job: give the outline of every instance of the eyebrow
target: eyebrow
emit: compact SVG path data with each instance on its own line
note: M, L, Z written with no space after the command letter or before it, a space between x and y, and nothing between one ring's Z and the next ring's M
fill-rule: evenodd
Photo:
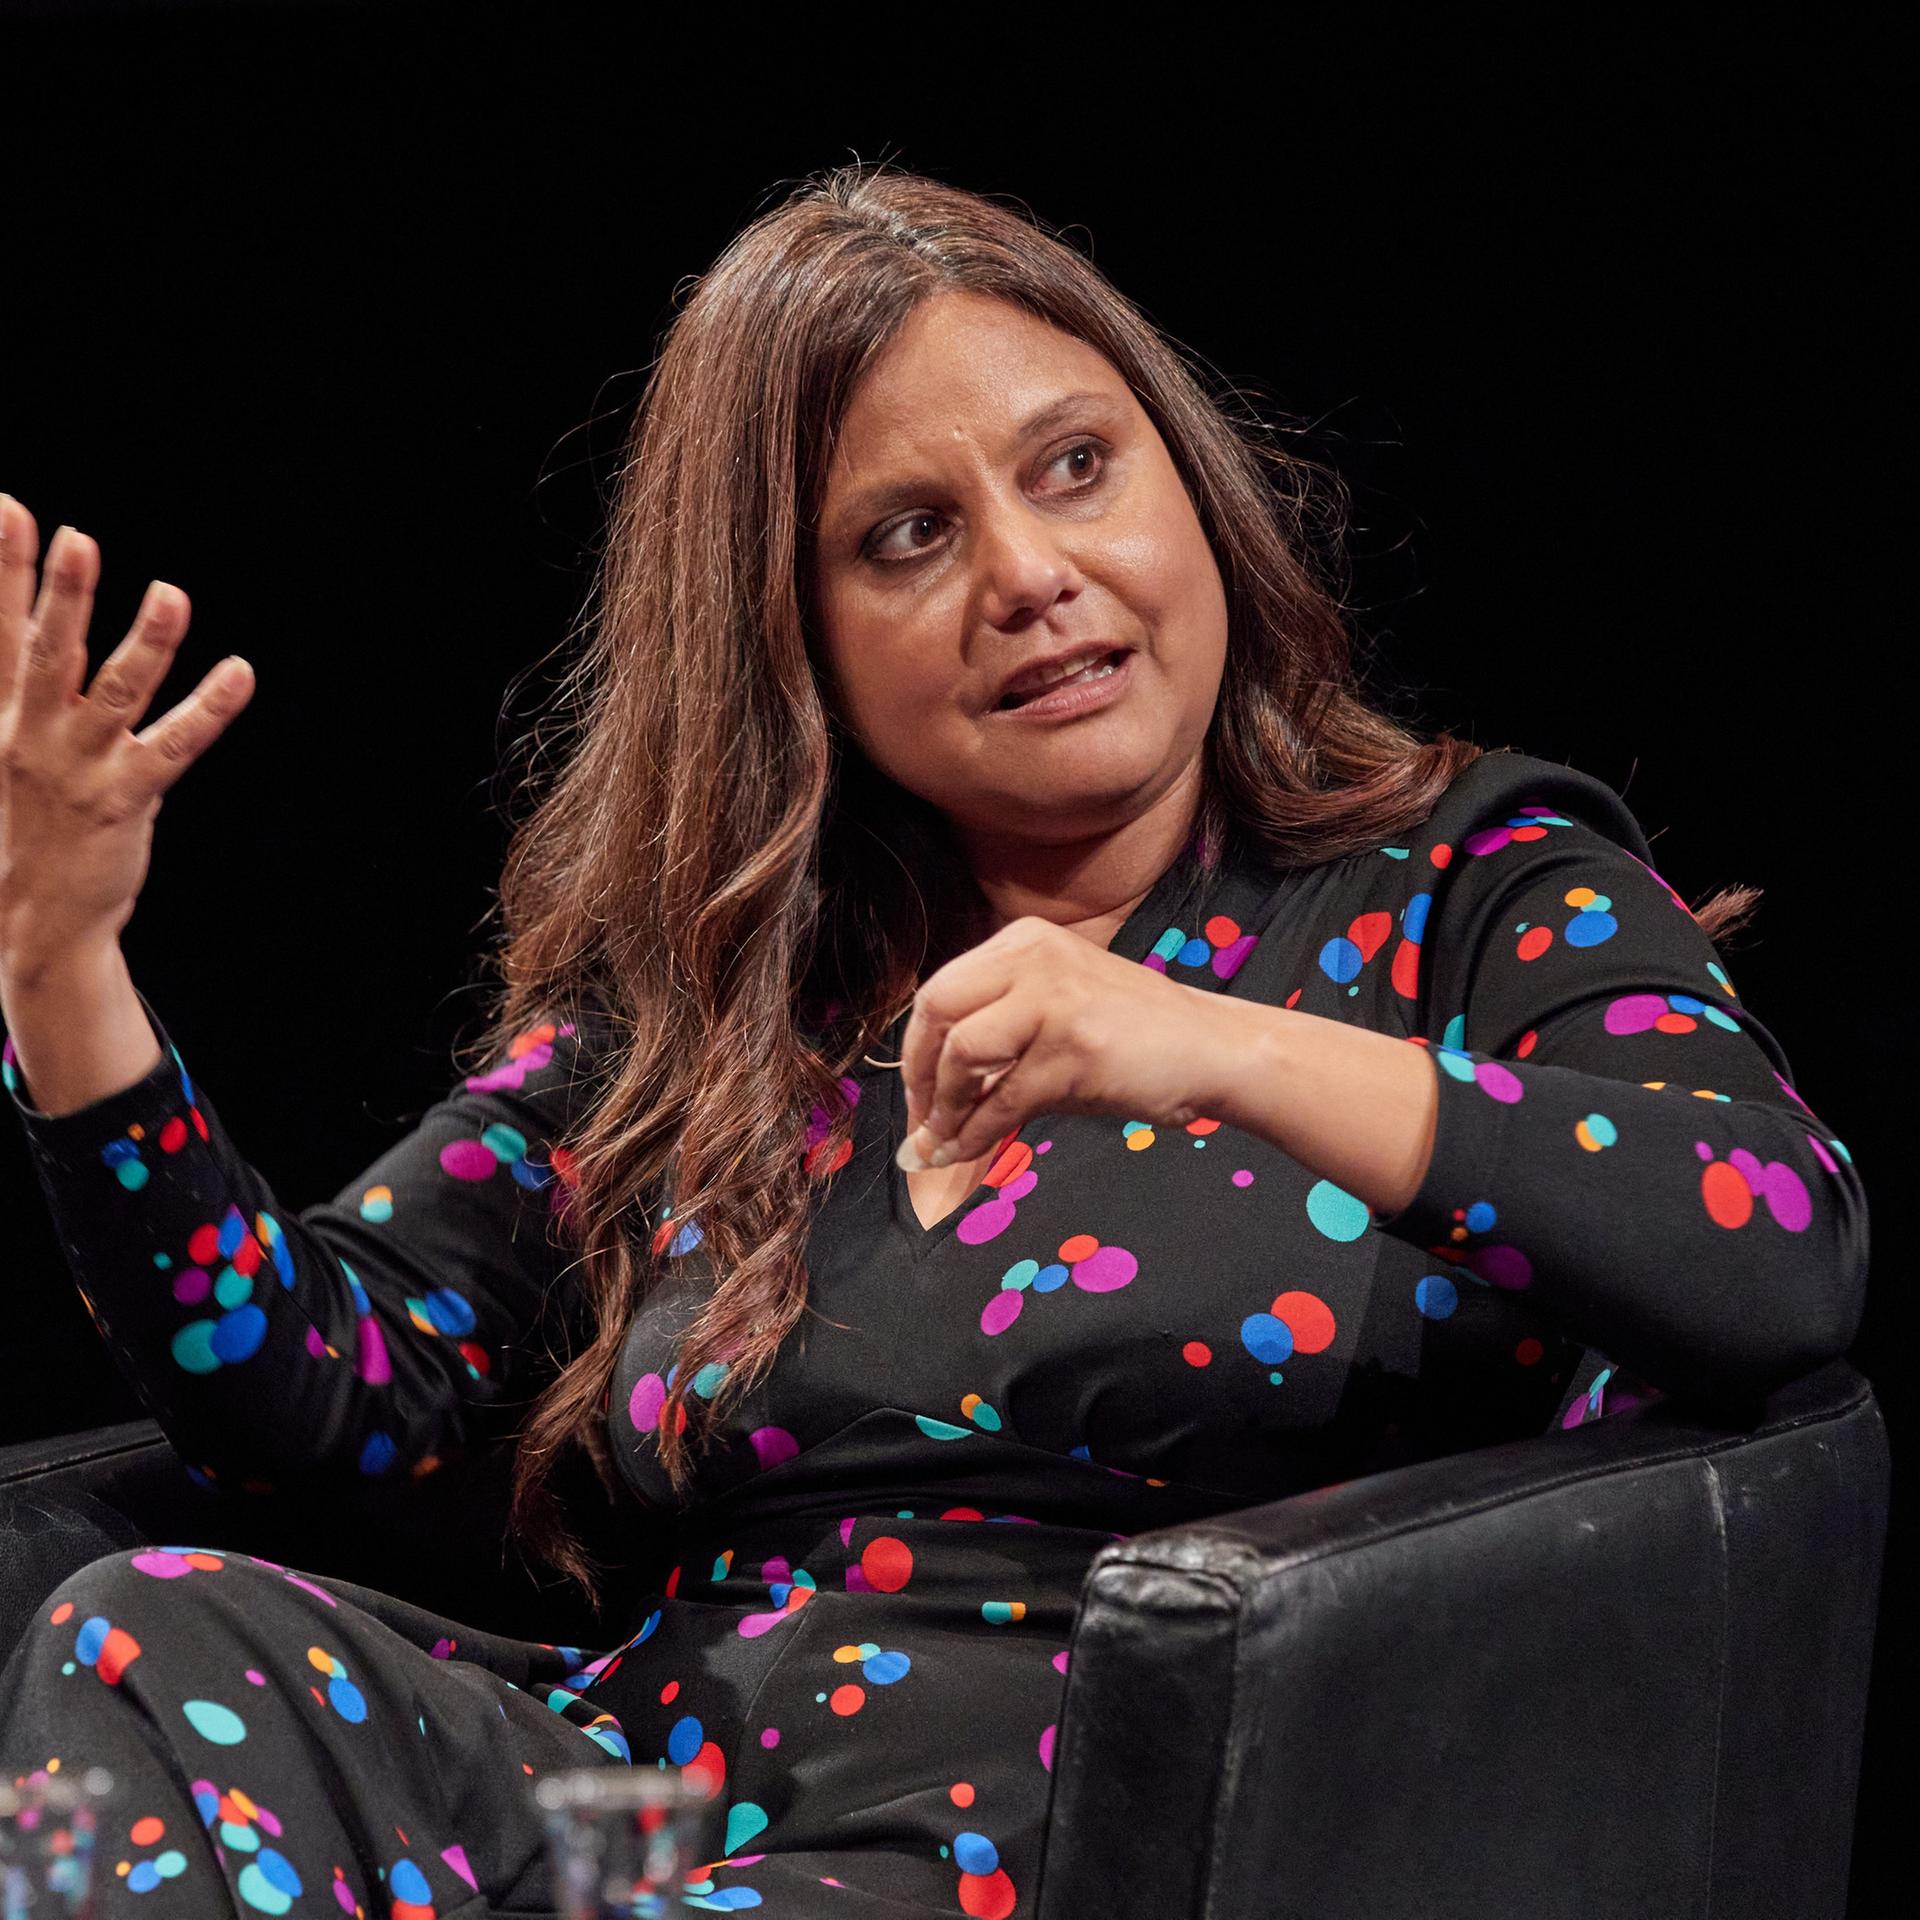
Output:
M921 500L932 483L919 477L869 487L850 497L835 520L840 527L863 525L869 518ZM1017 430L1016 439L1023 442L1049 430L1086 404L1112 405L1114 396L1090 390L1080 390L1057 397L1028 417Z

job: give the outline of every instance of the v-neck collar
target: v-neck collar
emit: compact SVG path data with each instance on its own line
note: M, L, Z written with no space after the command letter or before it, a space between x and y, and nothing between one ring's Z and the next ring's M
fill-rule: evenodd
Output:
M1257 939L1279 873L1256 860L1227 854L1211 869L1200 866L1194 841L1188 842L1107 944L1110 953L1166 971L1168 963L1197 944L1208 951L1192 958L1213 960L1207 971L1182 980L1203 990L1224 990ZM987 1189L983 1179L932 1226L923 1228L913 1208L906 1174L893 1157L905 1134L906 1111L901 1070L881 1069L888 1081L885 1151L890 1214L916 1261L922 1260L950 1238ZM911 1007L902 1011L884 1037L884 1055L897 1059ZM1035 1114L1011 1137L1014 1142L1044 1137L1054 1116Z

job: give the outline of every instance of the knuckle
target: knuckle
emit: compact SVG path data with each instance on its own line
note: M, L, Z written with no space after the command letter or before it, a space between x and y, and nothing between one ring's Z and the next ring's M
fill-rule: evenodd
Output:
M184 728L175 725L164 728L153 740L154 750L171 766L184 766L192 757L192 744Z
M90 697L97 705L119 712L133 706L139 697L139 690L126 670L110 665L102 668L95 680Z

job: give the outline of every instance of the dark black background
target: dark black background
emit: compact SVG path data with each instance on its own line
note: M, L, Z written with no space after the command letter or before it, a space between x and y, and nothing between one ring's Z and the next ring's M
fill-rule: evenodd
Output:
M1887 1175L1911 1147L1882 1088L1912 1084L1905 887L1885 852L1911 744L1910 625L1895 610L1910 552L1911 162L1912 68L1873 17L1540 26L1288 18L1230 35L1202 15L1042 33L1031 10L830 10L798 24L716 9L710 29L647 7L73 4L0 6L0 486L103 549L91 661L104 659L155 575L189 593L193 623L154 718L230 651L255 663L254 702L170 794L127 950L131 969L284 1210L335 1194L451 1082L446 1050L477 1010L478 929L506 841L493 773L584 605L612 456L681 282L806 173L857 157L1020 199L1353 488L1355 594L1379 693L1402 719L1579 766L1621 790L1686 899L1736 879L1767 888L1758 922L1727 950L1735 985L1788 1049L1800 1092L1849 1146L1878 1205L1881 1251L1856 1360L1882 1399L1897 1472L1854 1885L1891 1873L1891 1747L1908 1668L1900 1552L1912 1416ZM1 1441L141 1415L79 1307L24 1151L0 1152Z

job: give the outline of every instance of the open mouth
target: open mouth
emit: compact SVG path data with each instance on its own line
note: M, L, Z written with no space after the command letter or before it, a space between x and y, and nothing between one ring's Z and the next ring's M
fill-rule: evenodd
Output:
M1073 674L1042 686L1009 693L996 704L995 711L1009 711L1064 692L1069 689L1107 678L1119 671L1130 650L1122 647L1091 660L1082 668Z

